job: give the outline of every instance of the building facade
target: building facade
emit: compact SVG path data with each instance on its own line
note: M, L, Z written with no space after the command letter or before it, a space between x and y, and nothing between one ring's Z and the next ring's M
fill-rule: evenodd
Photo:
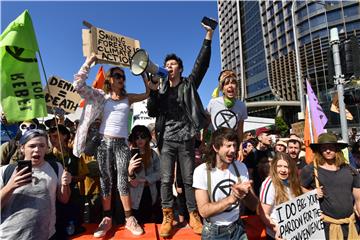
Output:
M337 27L341 42L353 35L360 41L360 1L296 1L293 10L292 1L218 1L219 22L222 63L223 68L229 66L233 67L231 58L225 57L230 52L234 55L242 55L242 64L239 69L241 80L245 83L239 85L246 86L246 100L264 100L260 98L266 92L273 95L275 99L283 101L292 101L299 100L298 87L296 79L296 57L294 43L294 24L296 30L295 35L298 40L302 78L309 80L329 120L327 128L337 128L339 124L339 118L338 114L330 112L331 101L335 91L333 78L328 76L328 65L329 33L331 28ZM233 45L227 38L225 30L229 31L229 20L241 22L236 25L240 30L236 32L241 40ZM353 114L354 120L348 122L349 127L359 125L359 106L348 106L349 111ZM296 120L296 113L301 110L298 106L290 108L283 108L286 119ZM263 87L261 91L252 91L256 82ZM259 42L263 42L262 49L252 50L257 47ZM295 13L295 24L292 18L292 9ZM261 84L262 79L266 79L267 86ZM261 23L261 30L257 29ZM236 52L241 50L242 54Z

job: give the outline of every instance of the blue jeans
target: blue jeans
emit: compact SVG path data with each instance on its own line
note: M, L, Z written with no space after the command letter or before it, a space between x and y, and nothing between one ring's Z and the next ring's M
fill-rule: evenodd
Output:
M202 240L246 240L248 239L242 222L239 218L239 220L227 226L219 226L208 222L208 221L204 220L204 223L202 233Z
M195 154L194 147L194 143L193 139L187 141L181 142L177 142L164 140L160 156L161 180L161 190L162 208L173 208L174 200L172 190L172 185L174 181L174 169L176 161L178 160L178 167L180 167L183 182L187 208L189 212L196 210L195 196L193 186L192 188Z

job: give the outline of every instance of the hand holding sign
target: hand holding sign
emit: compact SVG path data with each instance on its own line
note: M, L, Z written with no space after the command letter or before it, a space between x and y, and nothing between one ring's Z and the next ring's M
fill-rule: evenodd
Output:
M92 53L91 55L87 57L85 64L90 67L91 67L96 64L97 59L98 59L95 53Z

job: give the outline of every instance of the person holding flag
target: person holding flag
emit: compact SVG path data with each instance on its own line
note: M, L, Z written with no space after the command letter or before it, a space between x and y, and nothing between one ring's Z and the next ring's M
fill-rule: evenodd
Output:
M358 230L360 226L356 226L355 213L359 216L360 210L360 176L358 172L346 163L341 149L348 147L347 143L338 143L335 135L331 133L321 133L318 138L318 142L310 144L311 149L314 151L313 164L305 166L301 172L300 178L302 187L305 192L320 187L321 191L318 190L320 207L322 211L326 239L359 239Z
M141 94L131 94L126 92L125 87L125 73L123 69L119 67L112 67L107 71L103 89L98 89L94 87L90 87L86 85L86 80L90 70L90 66L97 61L97 57L93 53L81 67L79 71L74 77L74 81L73 85L78 93L85 99L86 103L75 137L73 151L75 156L79 157L84 152L87 134L91 123L100 117L101 121L99 132L102 137L100 145L97 151L97 161L99 165L100 175L100 181L102 196L102 201L104 213L104 217L98 228L94 233L94 237L100 238L106 235L107 231L111 229L112 225L111 198L112 194L113 176L116 171L117 186L125 213L126 224L125 227L135 235L139 235L143 234L143 230L133 215L131 209L131 199L129 194L128 181L128 167L130 159L130 151L126 141L128 134L128 117L130 106L132 103L144 100L149 96L149 89L145 78L143 75L146 92Z

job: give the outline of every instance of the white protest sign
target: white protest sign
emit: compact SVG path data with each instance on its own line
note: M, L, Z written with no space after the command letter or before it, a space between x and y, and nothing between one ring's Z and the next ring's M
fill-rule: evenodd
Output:
M58 77L53 76L48 79L48 85L44 88L45 98L47 106L59 108L63 110L68 113L72 113L76 111L79 106L79 102L81 101L81 97L76 91L71 82L65 80Z
M316 190L313 190L294 199L281 204L275 207L275 213L279 220L279 232L282 239L292 240L299 239L325 239L324 226L322 220L320 220L321 210L316 195Z
M142 125L147 126L151 123L155 123L155 118L151 117L148 116L147 103L147 99L139 102L137 102L132 104L133 115L132 116L132 127L133 127L137 125Z
M99 28L91 26L91 30L83 29L82 33L83 45L83 53L85 57L90 56L91 52L95 53L98 59L97 63L103 63L108 64L119 65L123 67L130 67L130 59L135 52L140 48L140 42L137 40L118 34Z

